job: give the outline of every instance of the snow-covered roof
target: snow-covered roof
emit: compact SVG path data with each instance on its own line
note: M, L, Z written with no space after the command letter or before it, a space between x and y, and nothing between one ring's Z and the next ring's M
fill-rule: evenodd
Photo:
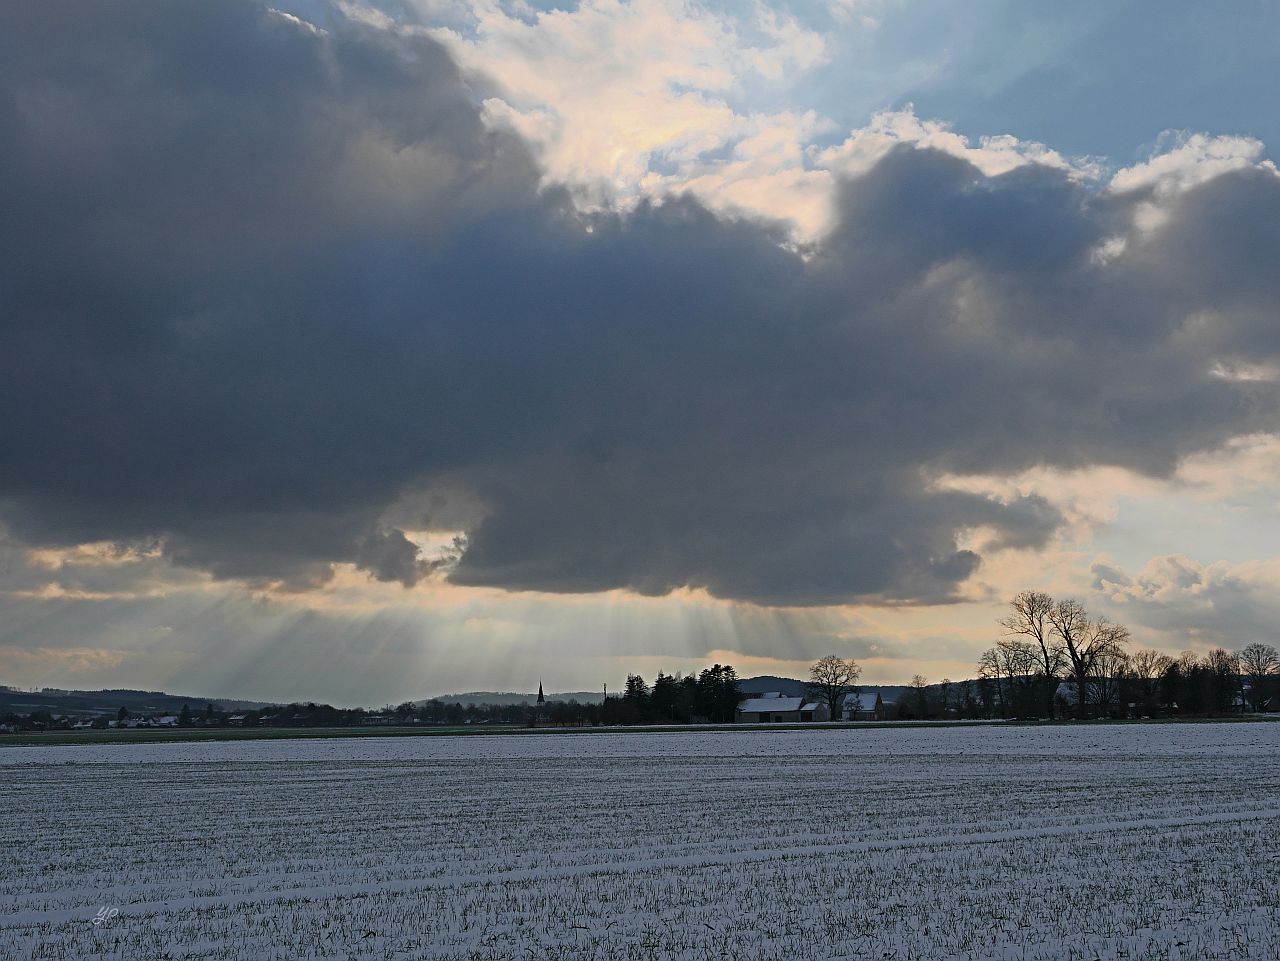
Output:
M766 712L764 713L800 711L802 707L803 698L795 697L766 696L748 699L740 703L739 710L748 713Z
M1059 698L1069 704L1075 704L1079 701L1075 681L1064 681L1060 682L1055 690L1055 698Z
M846 695L843 702L843 707L847 710L851 710L863 712L871 712L876 710L877 695L873 692L859 692Z

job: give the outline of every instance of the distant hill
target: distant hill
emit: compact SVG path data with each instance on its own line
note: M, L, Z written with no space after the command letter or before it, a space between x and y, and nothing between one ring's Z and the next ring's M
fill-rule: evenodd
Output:
M419 706L434 700L444 703L473 704L477 706L502 706L522 704L532 704L536 702L537 693L495 692L467 692L469 693L442 695L432 698L426 698L413 702ZM576 701L580 703L602 703L604 696L602 690L592 692L574 692L546 693L544 696L546 701Z
M796 679L767 675L740 679L739 688L743 694L757 694L777 692L790 697L803 696L805 692L804 682Z
M155 692L123 689L115 690L83 691L46 688L36 692L25 691L0 685L0 713L28 714L38 710L46 710L55 715L83 716L114 715L123 707L133 714L179 713L185 704L193 710L201 710L210 702L225 710L249 710L270 706L272 702L262 702L209 697L194 697Z

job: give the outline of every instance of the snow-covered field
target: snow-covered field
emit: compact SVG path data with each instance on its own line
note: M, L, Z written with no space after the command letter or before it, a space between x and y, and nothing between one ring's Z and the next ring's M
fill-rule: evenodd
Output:
M0 749L0 958L144 959L795 959L1280 959L1280 723L1022 728L890 729L271 741Z

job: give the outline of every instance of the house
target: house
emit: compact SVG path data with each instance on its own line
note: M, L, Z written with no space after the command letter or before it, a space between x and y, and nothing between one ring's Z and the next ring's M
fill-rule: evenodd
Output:
M800 720L806 722L825 722L831 719L829 707L825 703L819 702L805 702L800 709Z
M742 723L768 723L825 721L830 719L830 713L826 705L814 702L807 702L801 697L784 697L778 692L770 692L742 701L737 708L737 722Z
M155 719L155 725L159 727L178 727L178 716L166 715Z
M846 695L843 700L841 716L844 721L877 721L886 719L886 706L878 692L854 692Z
M1079 703L1077 684L1073 681L1063 680L1056 686L1054 697L1055 707L1058 713L1064 716L1071 711L1075 711Z

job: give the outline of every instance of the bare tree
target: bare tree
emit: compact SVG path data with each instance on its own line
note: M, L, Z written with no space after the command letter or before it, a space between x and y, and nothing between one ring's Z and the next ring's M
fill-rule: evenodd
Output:
M1249 684L1249 695L1250 704L1254 711L1261 711L1270 698L1269 688L1274 685L1276 676L1280 674L1280 652L1272 645L1255 642L1246 646L1238 655L1241 672Z
M1076 713L1078 718L1085 718L1089 697L1089 680L1097 674L1099 661L1124 647L1130 636L1127 628L1102 618L1091 620L1083 604L1073 599L1067 599L1054 604L1047 616L1054 634L1062 643L1064 651L1069 659L1076 688Z
M1064 666L1064 654L1062 645L1054 635L1050 615L1055 605L1054 599L1048 593L1037 591L1022 591L1010 601L1011 613L999 622L1008 634L1024 636L1034 641L1039 653L1038 670L1042 673L1044 706L1048 717L1054 717L1054 695L1057 679Z
M1129 655L1118 645L1100 651L1094 663L1093 670L1092 702L1097 706L1100 716L1109 716L1120 709L1120 695L1126 680L1132 674Z
M855 685L862 673L859 665L852 659L844 660L833 654L824 657L811 666L809 681L806 686L810 696L826 702L830 710L832 720L839 719L841 706L845 696L856 691Z
M924 676L917 674L912 677L910 684L913 694L917 719L925 719L929 713L930 706L929 702L928 681Z
M994 684L995 690L995 699L998 704L1001 717L1008 717L1008 712L1012 697L1006 686L1006 677L1004 663L998 648L991 648L981 653L978 665L979 677ZM985 700L989 717L990 711L990 697Z
M1239 707L1243 707L1241 676L1243 672L1238 655L1219 647L1212 649L1205 654L1202 662L1209 672L1208 684L1209 700L1212 711L1223 713L1235 711Z
M1014 715L1019 717L1036 716L1043 706L1039 691L1035 690L1041 682L1037 669L1040 653L1034 645L1024 640L1005 638L981 655L979 663L979 675L994 682L1002 716Z
M997 643L997 651L1009 680L1009 686L1014 713L1021 717L1038 717L1044 706L1042 688L1047 682L1045 678L1037 675L1041 653L1036 646L1028 642L1014 639L1005 639Z
M1164 653L1151 649L1139 649L1132 654L1129 660L1129 668L1143 702L1143 709L1149 715L1154 714L1159 703L1160 685L1162 678L1175 663L1174 659Z

